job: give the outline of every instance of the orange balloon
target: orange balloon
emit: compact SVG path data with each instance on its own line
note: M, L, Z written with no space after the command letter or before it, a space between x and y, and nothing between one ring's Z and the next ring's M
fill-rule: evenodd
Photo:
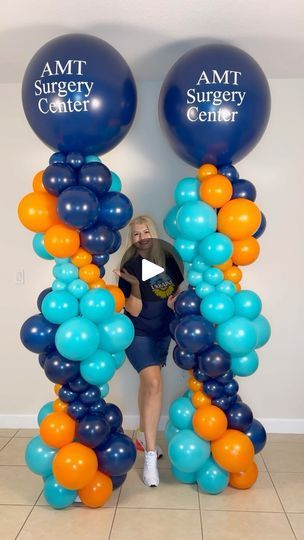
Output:
M217 167L212 164L203 164L198 170L198 178L201 182L202 181L208 176L217 174Z
M229 483L232 487L239 489L249 489L256 481L258 477L258 467L254 461L245 472L232 473L230 474Z
M241 283L236 283L235 286L238 293L242 288L240 284Z
M214 174L216 175L211 175L205 178L200 187L199 193L202 200L215 208L219 208L226 204L231 198L233 191L232 184L226 176L219 174Z
M241 280L243 275L241 270L236 266L232 266L224 272L224 278L225 280L229 280L236 284L237 283Z
M253 462L254 456L254 448L252 443L248 436L238 430L228 429L224 434L224 435L215 441L211 442L211 449L214 460L224 469L230 472L239 472L247 470Z
M82 266L79 270L79 278L88 283L88 284L93 283L100 277L100 270L98 266L94 264L89 264L85 266Z
M233 249L232 260L235 265L245 266L250 264L254 262L259 256L260 248L258 241L253 237L249 237L242 240L234 241L233 244Z
M225 414L220 408L213 405L207 405L207 406L197 409L194 414L192 420L193 428L197 435L203 438L203 439L213 441L220 438L225 432L227 428L228 423L227 418Z
M45 193L46 191L46 190L43 184L42 179L44 171L44 170L37 172L33 179L32 185L34 193L35 192L41 192Z
M54 412L47 415L43 420L40 425L40 435L43 441L48 445L55 448L60 448L72 442L75 436L76 422L67 414L63 412Z
M203 391L199 390L195 392L194 393L192 397L192 403L195 408L198 408L206 406L211 404L211 400Z
M92 283L89 284L89 286L91 289L98 288L106 288L106 283L103 279L99 277L97 280Z
M93 258L91 254L84 249L80 247L73 257L71 259L71 263L75 265L76 267L80 268L82 267L90 264Z
M68 408L68 404L64 402L62 402L59 398L55 400L53 404L53 410L56 412L61 412L66 413Z
M195 392L201 390L202 390L202 383L196 380L195 377L191 376L188 381L188 385L189 389L190 389Z
M255 203L249 200L242 198L238 198L230 201L222 207L218 214L218 231L226 235L233 240L240 240L252 235L256 232L260 225L261 221L261 212Z
M56 208L57 206L57 197L55 197L46 192L45 193L39 192L33 192L24 196L20 202L18 208L18 215L21 222L25 227L34 232L44 232L59 221Z
M48 229L44 237L44 245L46 249L49 253L55 257L64 258L73 256L79 248L80 242L79 233L63 224L59 224L53 226Z
M59 384L55 384L54 387L54 391L57 396L59 393L59 389L60 391L61 385Z
M96 475L98 467L98 462L96 454L92 449L80 443L74 442L60 449L55 456L53 463L53 473L56 479L60 484L68 489L75 490L81 489L91 482Z
M232 260L231 258L229 259L223 263L219 265L213 265L217 268L223 271L224 272L228 269L232 267Z
M111 284L106 286L107 290L113 295L115 302L115 312L119 312L124 308L125 304L125 296L122 290L117 286L113 284Z
M95 476L88 484L77 492L79 496L84 505L93 508L101 507L107 500L111 497L113 489L112 481L110 477L98 470Z

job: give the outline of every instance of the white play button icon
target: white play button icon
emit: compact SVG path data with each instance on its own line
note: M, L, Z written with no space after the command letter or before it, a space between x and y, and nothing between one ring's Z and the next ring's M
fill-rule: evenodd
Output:
M155 276L164 272L164 268L160 266L153 263L146 259L142 259L142 281L145 281Z

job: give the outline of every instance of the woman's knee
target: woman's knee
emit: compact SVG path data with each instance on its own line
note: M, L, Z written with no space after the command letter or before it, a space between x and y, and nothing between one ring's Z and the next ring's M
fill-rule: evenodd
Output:
M152 375L144 378L142 382L144 389L145 392L149 392L151 394L157 394L161 392L161 386L162 384L160 375L156 375Z

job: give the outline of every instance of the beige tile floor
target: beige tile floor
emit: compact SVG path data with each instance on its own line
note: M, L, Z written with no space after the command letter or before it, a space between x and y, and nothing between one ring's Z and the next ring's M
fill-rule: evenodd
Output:
M42 493L42 480L28 470L24 462L24 450L29 439L36 434L36 430L16 430L0 429L0 540L72 540L76 539L87 540L204 540L275 540L304 539L304 435L269 435L267 446L256 458L260 473L255 487L247 491L240 491L228 488L217 497L199 493L197 487L178 483L172 476L163 435L159 432L159 443L163 446L164 456L159 463L161 483L157 489L148 489L142 484L141 477L144 457L139 453L134 467L123 486L114 492L110 501L101 509L91 510L77 503L65 510L55 511L47 505Z

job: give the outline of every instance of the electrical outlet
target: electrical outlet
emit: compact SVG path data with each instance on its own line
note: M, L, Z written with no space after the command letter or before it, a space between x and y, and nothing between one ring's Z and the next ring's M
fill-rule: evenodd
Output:
M25 282L25 272L23 268L22 270L18 270L16 273L16 284L21 285L23 285Z

